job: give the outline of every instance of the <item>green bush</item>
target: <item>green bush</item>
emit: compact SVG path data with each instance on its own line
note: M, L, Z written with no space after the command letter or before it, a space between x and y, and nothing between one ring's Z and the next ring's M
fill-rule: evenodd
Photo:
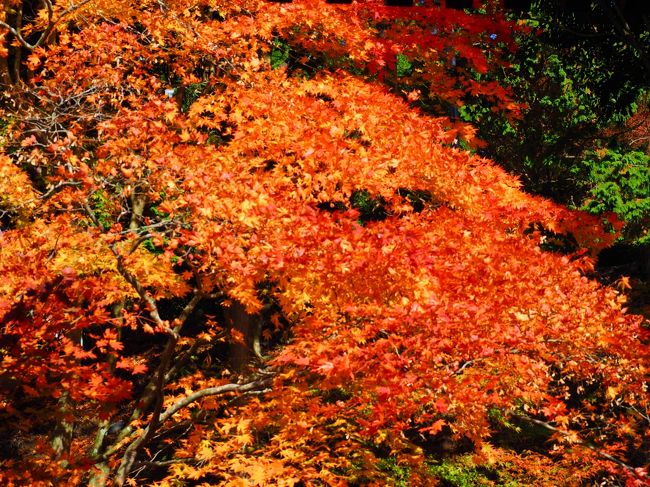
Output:
M488 143L484 154L494 159L509 171L519 176L527 191L549 197L561 203L579 207L593 185L590 170L584 168L587 152L612 145L611 136L637 108L637 102L648 87L639 59L643 55L633 49L631 44L648 44L650 32L639 32L637 42L621 40L602 6L587 4L582 0L567 10L552 0L535 3L521 18L533 31L520 37L518 50L512 55L509 67L501 71L495 80L511 89L516 101L524 107L518 119L495 109L489 101L480 97L467 98L460 112L462 119L477 125L479 137ZM594 29L601 33L597 36L576 35Z
M623 235L625 239L633 243L646 244L650 243L650 156L638 151L626 152L620 152L613 150L609 150L602 156L595 152L590 152L586 159L582 161L583 167L579 169L585 173L590 186L582 208L594 214L599 214L611 211L615 213L625 224Z

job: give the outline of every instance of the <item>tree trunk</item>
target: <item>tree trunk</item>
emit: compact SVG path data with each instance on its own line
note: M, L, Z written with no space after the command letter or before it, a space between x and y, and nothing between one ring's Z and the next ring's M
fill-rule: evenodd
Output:
M130 230L137 230L141 226L142 218L146 206L147 200L145 194L139 192L137 186L133 191L131 198L132 212L129 226Z
M239 336L235 336L231 341L229 347L229 360L232 367L236 370L241 370L248 365L251 360L257 359L261 359L261 347L260 342L263 319L262 314L249 314L241 303L237 301L233 301L230 305L224 308L224 314L227 327L231 331L231 336L242 334ZM232 333L233 330L240 333Z
M12 80L10 74L8 60L9 59L0 57L0 90L4 91L8 87L12 84Z
M74 423L70 419L70 406L68 394L64 392L58 402L58 406L60 417L52 434L51 444L57 458L63 456L69 451L72 441L74 427Z

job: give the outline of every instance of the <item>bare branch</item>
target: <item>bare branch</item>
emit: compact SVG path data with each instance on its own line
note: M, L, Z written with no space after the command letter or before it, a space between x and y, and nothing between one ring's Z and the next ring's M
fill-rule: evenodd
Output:
M156 325L168 334L168 339L160 358L160 362L154 375L142 394L140 405L132 414L131 420L138 419L153 403L153 409L149 423L140 436L127 447L117 474L117 484L122 485L131 469L136 456L141 446L145 444L163 421L161 417L164 397L163 389L170 377L169 373L181 329L204 296L203 292L199 289L195 289L192 297L175 320L172 328L165 323L160 316L156 301L147 291L137 277L127 268L124 256L114 243L110 248L116 259L118 272L133 288L147 305L149 314ZM137 434L128 425L120 433L115 441L104 453L103 458L122 448L124 444ZM141 242L150 237L148 233L139 237L131 246L129 254L133 252ZM99 222L91 208L85 203L84 208L95 225L99 226Z
M634 412L643 419L649 423L650 423L650 415L646 413L644 413L635 407L636 406L630 405L632 406L628 406L628 410L630 410Z
M81 0L78 4L72 5L62 12L56 20L52 21L51 15L48 19L49 23L48 26L35 45L35 47L38 47L48 40L50 36L60 22L68 16L94 0Z
M48 198L63 188L69 186L80 186L82 183L79 181L63 181L58 183L51 188L46 192L39 197L43 200Z
M22 45L26 48L32 50L36 47L36 45L32 45L27 42L23 37L20 29L16 29L4 22L0 20L0 27L7 29L10 33L14 35L20 43Z
M188 458L179 458L175 459L161 461L141 461L136 463L136 466L157 467L163 467L170 466L176 464L182 463L189 464L197 464L201 463L197 460Z
M200 339L196 339L189 348L180 354L173 365L168 371L165 377L165 381L168 382L171 378L175 376L178 371L187 363L190 357L196 353L201 345L208 343L209 342Z
M173 329L175 333L179 333L182 327L188 319L191 313L192 313L203 297L203 293L199 290L194 290L194 294L191 299L183 309L180 315L174 320L175 324Z
M450 371L450 376L457 375L461 375L466 367L468 367L472 365L476 362L477 358L472 360L464 361L464 363L457 369L451 372Z
M170 418L173 414L186 407L190 404L205 397L223 394L230 392L239 392L243 393L253 391L259 388L264 388L270 384L272 378L266 378L259 380L243 384L227 384L220 386L203 389L195 392L178 401L167 409L160 417L161 422L163 422Z
M95 226L100 227L102 227L101 226L94 212L90 207L87 202L84 202L83 207L89 217Z
M21 34L8 24L2 21L0 21L0 27L2 27L6 29L12 34L18 38L21 42L22 43L23 41L21 40L22 38Z
M153 229L166 226L174 221L171 219L167 219L148 225L139 226L137 230L142 231L149 231ZM131 229L126 229L119 233L123 235L135 232Z
M127 253L127 255L131 255L132 254L136 251L139 246L147 240L153 237L153 234L147 233L142 235L134 241L131 247Z

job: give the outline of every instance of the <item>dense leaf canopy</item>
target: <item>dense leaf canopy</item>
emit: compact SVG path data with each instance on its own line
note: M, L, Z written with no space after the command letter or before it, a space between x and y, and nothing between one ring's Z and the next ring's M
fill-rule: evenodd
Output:
M626 314L620 292L589 279L594 256L616 238L617 219L578 213L522 191L518 180L488 160L457 148L457 138L471 139L471 128L414 109L419 93L390 94L383 81L395 75L400 52L420 60L414 78L447 104L471 92L491 97L497 108L517 113L507 90L493 83L479 84L471 74L499 68L500 52L515 48L510 35L519 28L494 9L471 14L432 6L400 10L372 1L337 6L309 0L285 4L240 0L129 2L87 2L72 11L66 2L49 4L18 28L11 7L0 11L14 61L21 52L25 58L0 110L0 325L0 396L4 435L12 438L0 457L0 477L5 485L298 485L378 484L390 482L379 460L390 456L407 469L413 486L434 481L432 462L443 444L472 453L476 465L507 465L512 479L533 485L556 485L559 470L571 485L612 475L643 485L643 449L648 443L648 332L640 317ZM517 450L498 438L506 431L523 433L542 428L551 446L542 451ZM253 348L259 339L265 356L233 360L237 347ZM56 21L55 33L39 46L19 44L47 31ZM251 322L263 320L261 335L251 338ZM566 244L569 253L547 251Z

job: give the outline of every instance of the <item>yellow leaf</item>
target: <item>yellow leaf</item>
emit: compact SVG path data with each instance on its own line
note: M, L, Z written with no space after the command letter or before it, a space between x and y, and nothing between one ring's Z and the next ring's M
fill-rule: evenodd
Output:
M210 460L214 455L214 451L211 446L210 442L206 440L200 441L200 443L196 453L196 458L199 460Z
M611 400L614 400L616 397L618 393L618 388L617 388L610 386L607 389L606 393L607 397Z

